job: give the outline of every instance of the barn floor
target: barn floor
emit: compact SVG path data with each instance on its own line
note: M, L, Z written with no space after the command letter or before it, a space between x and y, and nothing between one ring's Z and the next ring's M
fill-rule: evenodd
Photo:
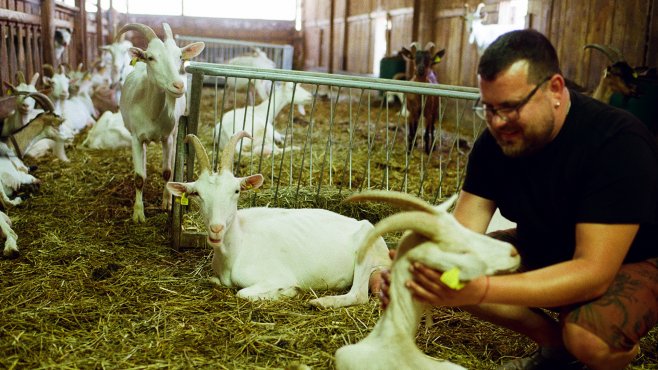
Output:
M132 222L133 176L129 150L99 151L69 150L70 164L41 160L36 175L43 181L40 191L22 205L8 211L19 237L20 258L0 261L0 368L122 368L193 368L254 369L295 368L298 364L320 369L333 368L333 354L340 346L356 342L369 333L381 313L375 297L365 306L320 311L308 305L311 293L278 302L249 302L235 297L235 289L211 286L210 249L173 250L169 247L167 214L158 209L163 184L159 172L160 146L151 144L148 153L148 180L145 190L146 224L137 225ZM418 346L429 355L447 359L471 369L490 369L510 356L521 356L534 350L533 345L522 337L477 320L458 310L436 308L432 313L433 322L420 329ZM632 369L658 369L658 333L655 329L642 343L642 353L634 362Z

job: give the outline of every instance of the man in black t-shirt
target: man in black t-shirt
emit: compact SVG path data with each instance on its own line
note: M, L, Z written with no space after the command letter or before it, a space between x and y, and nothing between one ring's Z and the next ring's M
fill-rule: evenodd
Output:
M546 37L532 29L509 32L497 39L481 57L478 70L481 99L474 109L487 123L487 128L474 145L468 164L466 179L454 212L458 222L475 231L484 233L497 207L505 217L517 223L517 228L492 235L513 243L520 252L524 270L514 274L475 279L460 290L453 290L440 282L441 272L414 264L414 279L407 284L416 298L437 306L460 306L479 317L521 333L538 343L539 349L530 357L517 359L503 365L500 369L563 369L587 367L591 369L623 369L639 352L638 342L658 321L658 147L648 129L632 115L567 89L554 49ZM560 313L559 320L536 308L548 308Z

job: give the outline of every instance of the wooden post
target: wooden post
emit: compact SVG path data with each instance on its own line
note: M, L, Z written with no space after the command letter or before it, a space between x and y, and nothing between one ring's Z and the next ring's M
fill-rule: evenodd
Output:
M76 50L76 59L79 63L83 63L84 67L89 69L89 63L87 51L87 23L86 0L76 0L75 2L78 12L74 20L74 31L72 43ZM77 68L77 66L70 66L73 68Z
M108 38L108 44L114 42L115 35L116 29L116 19L115 12L113 6L113 0L110 0L108 12L107 16L108 20L107 27L108 35L107 40Z
M55 14L55 4L54 0L43 0L41 8L42 46L42 52L43 62L51 65L55 68L55 57L54 44L55 26L54 22Z
M329 37L329 47L328 58L329 56L328 65L328 73L334 73L334 43L335 21L335 0L331 0L330 12ZM324 47L321 44L320 47Z
M106 43L103 37L103 20L101 4L101 0L97 0L96 26L96 35L97 51L98 51L100 47L106 44ZM99 55L95 56L98 57Z

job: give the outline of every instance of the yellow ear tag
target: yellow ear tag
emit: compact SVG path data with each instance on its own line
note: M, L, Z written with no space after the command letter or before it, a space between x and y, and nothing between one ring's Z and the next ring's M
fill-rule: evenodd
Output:
M180 204L183 205L188 205L189 203L189 198L188 198L186 193L183 193L180 198Z
M439 63L441 61L441 57L437 57L439 56L435 57L434 61L435 63Z
M637 72L633 72L633 77L637 79L638 77L638 73Z
M443 273L440 278L440 281L450 288L454 290L458 290L462 289L465 285L460 282L459 277L460 271L458 267L454 267L444 272Z
M135 66L138 61L139 60L135 57L134 56L131 60L130 64L131 66Z

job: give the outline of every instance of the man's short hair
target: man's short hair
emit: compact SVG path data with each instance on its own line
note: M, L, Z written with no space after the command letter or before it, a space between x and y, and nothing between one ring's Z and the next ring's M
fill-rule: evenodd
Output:
M478 73L483 80L491 81L495 79L499 73L504 71L517 61L522 60L529 61L528 83L537 83L548 76L556 74L561 74L559 63L555 49L547 37L535 30L531 29L525 29L508 32L498 37L485 51L480 59L478 67Z

